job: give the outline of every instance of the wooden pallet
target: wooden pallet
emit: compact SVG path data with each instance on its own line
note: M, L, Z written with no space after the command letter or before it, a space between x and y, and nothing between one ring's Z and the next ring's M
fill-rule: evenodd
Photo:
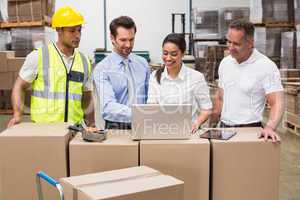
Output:
M14 22L4 22L0 23L0 28L13 28L26 27L30 27L47 26L51 26L51 22L50 19L45 18L45 20L31 21Z
M13 110L11 109L0 109L0 114L3 115L9 115L13 114Z
M293 124L293 123L288 121L284 121L283 123L283 127L288 130L288 131L293 133L299 136L300 136L300 125Z
M261 23L254 23L255 26L261 27L276 28L295 28L295 23L289 22L265 22Z
M287 129L288 131L293 133L299 136L300 136L300 115L297 115L289 112L285 112L285 114L283 120L283 127Z

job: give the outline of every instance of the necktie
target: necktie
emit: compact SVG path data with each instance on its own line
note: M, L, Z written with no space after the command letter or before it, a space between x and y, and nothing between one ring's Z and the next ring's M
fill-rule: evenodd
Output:
M126 74L127 81L128 97L128 104L131 105L136 103L136 95L135 84L134 77L132 71L132 70L129 65L129 61L130 60L127 59L123 60L124 68L124 70Z

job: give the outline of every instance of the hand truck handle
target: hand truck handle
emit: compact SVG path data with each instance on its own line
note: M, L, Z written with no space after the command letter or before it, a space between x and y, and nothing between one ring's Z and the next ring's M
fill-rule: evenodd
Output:
M43 179L50 184L55 187L56 187L57 183L58 184L60 183L54 179L46 174L45 172L41 171L37 173L37 175L38 177Z
M64 200L63 188L62 187L58 181L57 181L53 178L49 176L44 172L43 171L39 171L36 176L36 182L37 186L38 198L39 200L43 200L43 196L41 186L40 179L42 179L44 180L51 185L55 187L56 187L59 192L60 196L60 200Z

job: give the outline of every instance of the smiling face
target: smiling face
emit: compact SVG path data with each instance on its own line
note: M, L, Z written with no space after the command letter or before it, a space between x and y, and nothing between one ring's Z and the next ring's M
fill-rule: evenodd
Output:
M243 30L238 29L234 28L230 28L227 35L227 43L230 55L237 60L238 63L240 63L248 59L250 56L252 52L253 46L253 38L249 38L245 37L245 34Z
M182 63L182 59L184 55L184 54L179 48L176 44L169 42L168 42L163 45L163 50L162 59L164 63L166 68L168 69L172 69L176 68L178 69L180 68Z
M132 51L134 45L135 33L136 32L134 28L127 29L121 26L116 29L116 36L111 35L111 40L113 44L114 48L115 51L120 55L124 57L127 57Z

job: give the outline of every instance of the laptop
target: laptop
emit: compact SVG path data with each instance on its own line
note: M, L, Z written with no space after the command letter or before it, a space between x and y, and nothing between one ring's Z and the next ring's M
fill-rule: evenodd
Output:
M192 120L192 104L170 104L166 105L154 104L133 104L132 107L132 140L146 140L183 139L189 139L191 134Z

